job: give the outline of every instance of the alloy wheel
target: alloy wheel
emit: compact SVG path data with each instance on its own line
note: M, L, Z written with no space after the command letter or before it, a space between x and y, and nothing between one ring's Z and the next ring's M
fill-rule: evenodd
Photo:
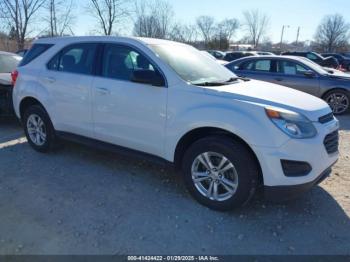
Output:
M192 165L191 172L192 176L192 180L197 190L204 196L211 200L220 202L225 201L229 199L236 193L238 186L238 174L235 167L230 160L229 160L223 155L219 153L213 152L205 152L195 158Z
M326 102L329 104L332 109L334 114L341 114L347 111L349 107L349 99L345 94L341 93L332 93L326 98Z
M41 146L45 144L47 136L46 129L45 125L41 117L35 114L31 114L28 118L27 123L27 130L30 140L37 146Z

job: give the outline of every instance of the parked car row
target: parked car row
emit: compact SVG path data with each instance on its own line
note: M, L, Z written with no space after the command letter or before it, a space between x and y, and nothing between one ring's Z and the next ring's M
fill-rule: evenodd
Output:
M324 67L336 69L343 71L350 71L350 57L347 57L341 54L331 53L325 53L321 55L315 52L285 52L280 55L297 56L304 57ZM224 60L230 62L231 62L244 57L254 56L275 55L271 52L255 51L233 51L225 52L214 50L208 50L207 52L214 56L216 58L220 60Z

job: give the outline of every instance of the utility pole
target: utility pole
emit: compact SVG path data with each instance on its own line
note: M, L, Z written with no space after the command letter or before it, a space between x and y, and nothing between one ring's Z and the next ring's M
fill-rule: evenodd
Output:
M296 45L297 47L298 43L300 34L300 30L301 28L299 25L297 32Z
M283 41L284 34L285 28L289 28L291 26L287 25L283 25L282 28L281 36L280 47L280 51L282 51Z

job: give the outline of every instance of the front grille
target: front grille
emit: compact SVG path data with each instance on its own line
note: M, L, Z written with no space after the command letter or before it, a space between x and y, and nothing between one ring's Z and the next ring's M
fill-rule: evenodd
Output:
M339 133L340 132L336 131L332 133L331 133L325 137L324 141L324 145L328 154L332 154L338 152L339 142Z
M324 124L330 122L334 119L334 117L333 113L330 113L326 115L319 118L319 122L322 124Z

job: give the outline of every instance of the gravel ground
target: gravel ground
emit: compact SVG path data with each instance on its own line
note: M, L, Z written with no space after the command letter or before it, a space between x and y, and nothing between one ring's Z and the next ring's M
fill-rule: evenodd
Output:
M64 148L54 153L45 155L34 152L22 137L22 131L15 121L7 120L0 120L0 254L165 254L288 254L350 254L350 160L350 115L341 118L341 158L334 170L332 177L297 200L282 204L269 203L256 199L247 207L228 213L220 213L209 210L196 203L186 192L181 180L172 169L114 154L99 151L79 145L67 143Z

